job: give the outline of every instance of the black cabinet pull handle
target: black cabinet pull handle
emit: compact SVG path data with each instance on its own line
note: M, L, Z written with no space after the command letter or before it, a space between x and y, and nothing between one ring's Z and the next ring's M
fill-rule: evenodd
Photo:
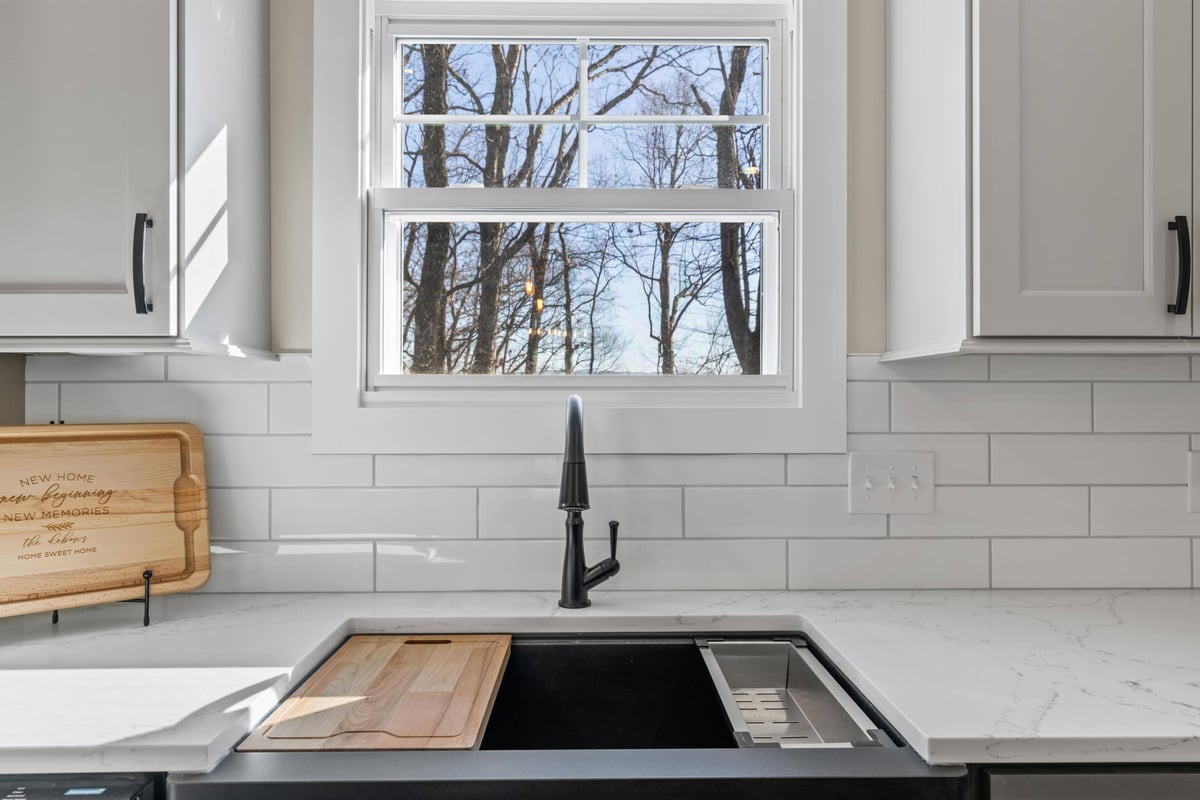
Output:
M145 213L137 213L135 217L132 262L133 290L136 314L147 314L153 311L153 303L147 301L144 264L146 231L153 227L153 220Z
M1187 217L1181 215L1168 222L1168 229L1176 231L1178 239L1179 259L1179 276L1176 303L1167 305L1168 311L1173 314L1183 315L1187 313L1190 289L1192 266L1189 231Z

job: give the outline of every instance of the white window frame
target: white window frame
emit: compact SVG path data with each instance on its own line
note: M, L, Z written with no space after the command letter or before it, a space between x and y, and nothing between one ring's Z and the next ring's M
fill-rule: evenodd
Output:
M379 135L378 105L372 102L372 73L379 61L370 39L362 34L376 17L369 0L314 0L314 284L313 445L316 452L419 453L551 453L561 448L562 402L569 391L584 395L589 451L619 453L845 452L846 57L846 9L843 0L782 0L760 3L722 3L715 0L657 0L656 6L677 4L692 18L748 17L789 3L792 17L787 35L800 44L801 61L788 65L803 102L791 102L790 130L802 132L803 150L774 159L769 169L785 168L793 175L795 190L701 190L679 193L666 204L651 190L589 190L598 213L617 208L697 216L733 211L747 219L779 219L780 346L779 376L404 376L398 388L378 379L368 365L379 323L368 326L367 306L379 307L378 258L383 209L414 203L411 193L422 192L420 212L440 219L436 193L494 192L498 190L368 189L381 167L372 163L371 138ZM503 190L494 213L545 215L561 209L547 190ZM595 15L599 3L527 0L519 4L529 19ZM460 12L482 14L507 0L440 0ZM645 3L604 2L635 22ZM411 15L429 4L376 0Z

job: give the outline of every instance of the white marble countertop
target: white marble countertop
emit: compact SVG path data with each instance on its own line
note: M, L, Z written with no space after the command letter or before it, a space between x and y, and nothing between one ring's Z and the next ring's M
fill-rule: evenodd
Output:
M46 614L0 620L0 772L201 771L210 768L345 636L353 632L504 631L516 632L801 630L830 657L929 763L1200 762L1200 590L1067 591L767 592L593 592L593 608L574 612L556 608L556 595L537 593L251 595L186 595L154 599L150 628L140 627L140 607L122 604L66 611L56 627Z

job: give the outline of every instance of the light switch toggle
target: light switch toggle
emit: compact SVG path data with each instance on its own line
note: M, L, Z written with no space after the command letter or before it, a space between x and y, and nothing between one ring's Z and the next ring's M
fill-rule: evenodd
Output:
M850 452L848 481L850 513L930 514L934 509L934 454L930 452L873 452ZM886 491L875 491L876 485L883 486L886 480Z

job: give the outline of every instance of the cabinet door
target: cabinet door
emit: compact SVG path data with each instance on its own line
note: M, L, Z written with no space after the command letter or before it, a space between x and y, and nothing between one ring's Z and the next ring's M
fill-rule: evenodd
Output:
M1180 246L1167 223L1182 215L1192 224L1192 0L975 0L974 14L974 333L987 336L1191 336L1191 318L1167 312L1177 292Z
M165 0L5 0L0 3L0 235L0 336L65 336L169 335L175 333L171 298L174 255L175 127L174 4ZM148 214L153 226L145 229L144 270L151 313L136 313L133 269L136 214Z

